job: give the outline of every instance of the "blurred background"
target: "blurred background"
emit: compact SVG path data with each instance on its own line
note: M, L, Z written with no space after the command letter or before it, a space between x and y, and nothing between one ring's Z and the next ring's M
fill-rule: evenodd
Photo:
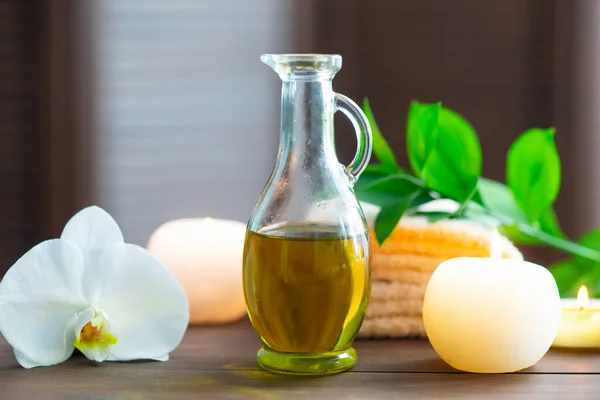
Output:
M404 131L409 100L441 101L471 120L483 143L485 176L503 180L506 150L518 134L531 126L555 126L563 167L563 182L558 207L559 219L571 238L600 223L600 145L598 108L600 99L600 3L596 0L507 0L491 2L476 0L252 0L36 0L3 0L0 5L0 274L31 246L44 239L58 236L67 219L84 205L99 204L118 220L128 241L144 246L153 230L167 220L184 217L209 216L246 221L275 161L279 130L280 81L276 75L259 61L260 53L297 52L337 53L343 55L343 68L334 81L334 89L358 101L368 95L382 131L406 166ZM347 120L336 115L336 140L340 159L347 162L354 153L355 142Z

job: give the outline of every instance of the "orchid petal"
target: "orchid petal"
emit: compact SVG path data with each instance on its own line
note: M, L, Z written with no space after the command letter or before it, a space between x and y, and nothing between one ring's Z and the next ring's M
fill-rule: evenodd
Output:
M28 369L40 366L40 364L34 360L31 359L24 354L17 350L14 350L15 357L19 364L23 367Z
M43 242L34 247L19 259L7 272L0 284L0 331L13 348L18 361L25 368L57 364L69 358L73 351L73 331L74 317L85 305L81 286L84 264L82 252L75 245L67 241L56 239Z
M170 352L180 343L189 322L189 305L185 292L171 271L153 255L141 247L129 244L120 244L106 249L99 262L103 266L101 279L102 283L102 295L97 304L99 308L106 311L113 321L119 325L120 331L117 343L111 347L111 355L108 360L125 360L143 359L166 360Z
M105 247L115 244L124 243L123 235L117 223L106 211L99 207L95 206L91 206L83 209L73 216L66 224L61 235L61 239L69 240L77 245L83 253L85 262L85 270L83 280L83 292L86 296L88 303L93 304L97 301L100 295L100 289L95 278L98 270L103 268L98 263L99 256Z
M74 243L80 247L84 252L89 250L98 249L110 245L124 242L122 233L117 223L106 211L99 207L95 206L90 206L80 211L71 218L64 227L61 237Z

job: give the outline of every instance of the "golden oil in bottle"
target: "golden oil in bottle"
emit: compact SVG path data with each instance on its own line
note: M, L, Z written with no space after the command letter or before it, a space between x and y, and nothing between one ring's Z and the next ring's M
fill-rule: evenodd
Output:
M265 347L267 368L277 369L277 362L294 362L284 357L278 359L276 353L292 353L309 355L318 364L319 355L332 356L349 349L364 317L370 290L368 264L368 232L355 235L345 235L343 229L322 224L285 224L261 229L259 233L247 231L243 265L244 288L248 312L254 327ZM290 364L281 368L290 371ZM305 358L299 357L301 362L309 362Z

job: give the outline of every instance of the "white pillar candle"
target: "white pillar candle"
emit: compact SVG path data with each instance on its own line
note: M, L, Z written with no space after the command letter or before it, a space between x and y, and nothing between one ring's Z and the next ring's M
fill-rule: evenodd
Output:
M423 309L424 326L431 344L442 359L458 370L481 373L500 373L517 371L534 365L549 349L557 333L560 315L560 299L555 280L546 268L529 262L501 258L498 236L496 232L492 244L491 258L455 258L442 263L434 272L426 290Z
M157 229L150 238L147 248L170 268L185 290L190 304L190 323L224 323L234 321L246 314L242 282L242 258L246 226L242 222L207 218L197 219L184 219L167 222Z
M600 300L589 300L588 295L587 288L583 285L579 290L577 301L574 299L567 299L561 300L561 316L558 333L553 343L553 347L575 348L591 348L600 349Z

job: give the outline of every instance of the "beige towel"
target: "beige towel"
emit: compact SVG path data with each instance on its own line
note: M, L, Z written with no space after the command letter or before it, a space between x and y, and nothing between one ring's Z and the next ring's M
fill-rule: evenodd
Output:
M371 272L372 286L370 304L364 321L359 333L358 337L424 337L425 333L422 320L422 305L427 284L432 274L440 263L448 259L461 256L472 257L489 257L492 231L474 222L462 220L444 220L430 224L425 217L404 217L381 247L379 246L372 232ZM506 238L500 237L503 258L523 259L522 253Z

